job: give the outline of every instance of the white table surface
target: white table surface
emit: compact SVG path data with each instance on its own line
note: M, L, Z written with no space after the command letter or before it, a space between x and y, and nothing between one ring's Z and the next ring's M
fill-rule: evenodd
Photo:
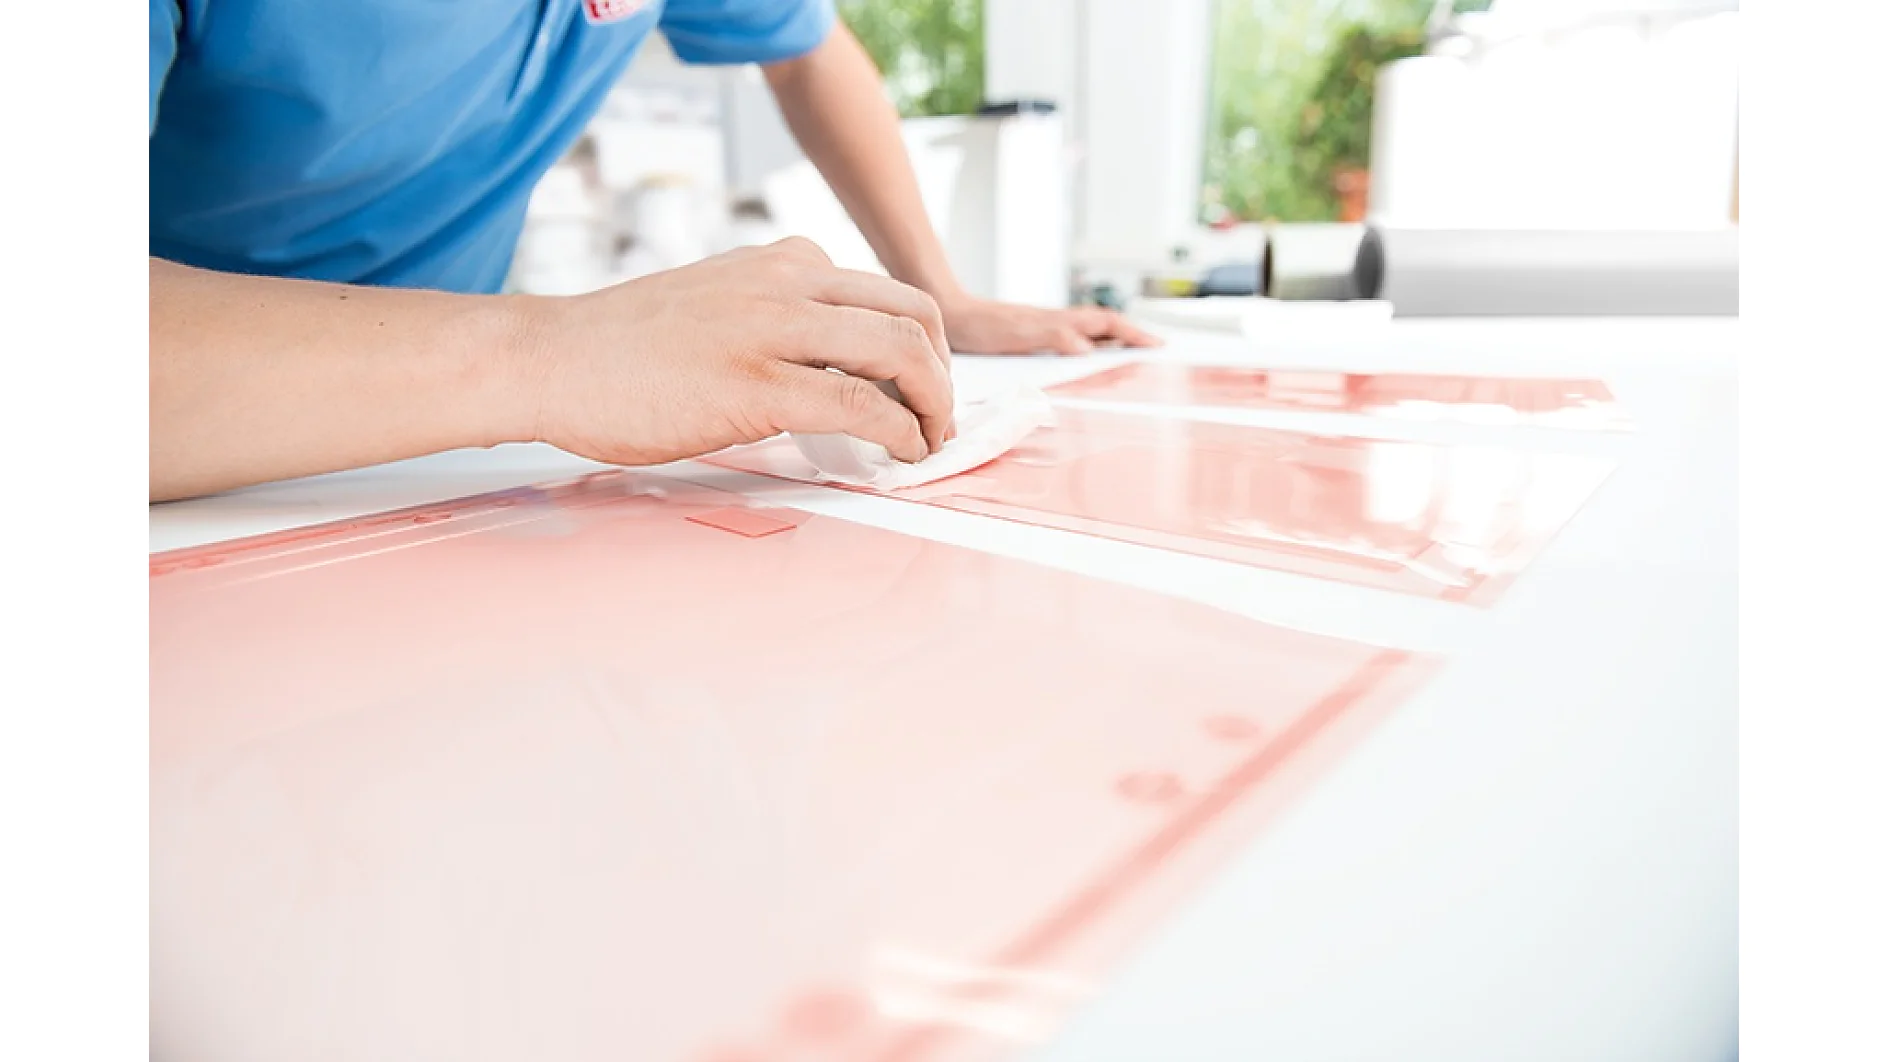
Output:
M1737 1051L1736 322L1723 320L1421 320L1282 334L1271 341L1172 331L1158 358L1375 371L1602 377L1638 423L1629 436L1517 427L1392 423L1336 414L1213 413L1249 423L1616 455L1623 465L1493 609L1483 610L1089 539L1071 550L1064 534L889 500L808 487L772 501L1188 597L1271 622L1378 644L1446 652L1449 663L1186 906L1033 1058L1048 1062L1168 1059L1428 1059L1729 1060ZM560 478L598 467L542 446L453 453L150 508L153 552ZM1081 359L958 359L959 389L968 395L1010 381L1052 382L1122 360L1111 352Z

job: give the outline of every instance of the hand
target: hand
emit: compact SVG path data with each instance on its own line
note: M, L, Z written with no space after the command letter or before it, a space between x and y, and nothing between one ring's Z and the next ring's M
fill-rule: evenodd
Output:
M1111 343L1131 347L1158 347L1162 340L1134 326L1115 311L1097 307L1048 309L961 296L941 302L944 325L951 349L961 352L1000 354L1058 353L1077 354L1092 351L1098 344Z
M525 391L536 412L533 437L582 456L615 464L646 465L693 457L789 431L846 434L882 445L900 461L917 461L937 450L952 432L953 395L941 314L928 294L884 277L836 268L812 242L794 237L765 247L745 248L585 295L537 300L524 311ZM869 381L893 381L905 401L902 405Z

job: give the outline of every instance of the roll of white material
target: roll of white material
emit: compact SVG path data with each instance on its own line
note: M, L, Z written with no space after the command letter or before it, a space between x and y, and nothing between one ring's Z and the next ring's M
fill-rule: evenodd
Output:
M1738 232L1730 227L1721 230L1648 232L1372 229L1358 256L1359 288L1394 305L1396 316L1735 316L1738 312Z
M1264 275L1268 300L1373 300L1393 308L1396 317L1469 316L1735 316L1738 312L1738 234L1737 229L1645 231L1392 228L1373 226L1282 226L1272 232Z
M1637 230L1710 229L1727 219L1736 154L1738 79L1737 15L1705 4L1686 17L1649 17L1637 24L1615 19L1561 27L1513 21L1488 37L1454 38L1462 56L1422 55L1389 63L1378 72L1373 100L1368 221L1394 229Z
M1473 99L1467 66L1459 59L1437 56L1417 56L1390 63L1379 70L1375 84L1369 164L1368 220L1391 225L1444 224L1470 216L1462 198L1481 189L1482 182L1461 179L1464 173L1473 173L1475 124L1463 118Z
M932 455L916 463L899 462L883 446L841 434L794 434L792 438L803 456L817 469L823 479L844 484L890 490L919 486L972 470L1008 452L1037 428L1053 422L1054 412L1045 395L1032 388L1020 388L977 402L960 404L956 411L957 436ZM895 386L888 382L878 385L895 399L900 396Z

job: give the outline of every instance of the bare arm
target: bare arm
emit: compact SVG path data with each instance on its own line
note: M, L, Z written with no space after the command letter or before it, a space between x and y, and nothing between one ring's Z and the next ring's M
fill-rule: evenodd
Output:
M1051 350L1074 353L1092 348L1094 340L1119 340L1130 345L1153 345L1156 340L1105 309L1049 310L1003 304L971 297L963 291L924 209L916 178L904 146L897 113L884 95L878 69L850 31L838 23L823 43L802 57L763 66L763 72L792 133L850 215L887 271L894 277L929 293L938 302L952 348L990 353L1022 353Z
M946 302L962 293L938 235L929 223L901 133L898 114L885 97L876 66L844 24L836 24L826 40L813 51L795 59L761 67L793 135L835 193L889 274Z
M357 467L465 446L485 446L529 437L528 413L519 410L520 381L515 370L522 321L515 300L222 274L153 259L150 266L151 499L165 500L220 491L264 481Z
M786 431L843 433L881 444L902 460L917 461L950 435L952 402L941 320L929 297L892 279L837 269L808 241L792 240L746 249L585 295L559 298L460 295L230 275L151 260L151 499L158 502L284 478L350 468L462 447L540 440L600 461L639 466L695 456ZM909 409L865 381L895 381Z

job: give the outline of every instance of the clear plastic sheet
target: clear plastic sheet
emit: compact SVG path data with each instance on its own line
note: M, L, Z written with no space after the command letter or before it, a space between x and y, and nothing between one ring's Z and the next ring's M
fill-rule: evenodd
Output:
M1048 1035L1134 942L1254 836L1269 815L1421 681L1431 662L1408 654L1275 627L1181 600L643 474L615 472L322 527L151 558L152 1057L214 1062L335 1059L758 1062L1002 1058Z
M1490 605L1610 475L1613 462L1593 457L1490 447L1334 437L1256 427L1061 407L1055 425L1039 429L1007 454L971 473L892 493L835 485L899 499L1260 567L1474 605ZM723 467L798 481L818 482L818 473L786 438L716 454L708 461Z
M1600 380L1507 378L1406 374L1357 374L1334 371L1191 365L1156 362L1132 362L1048 389L1051 397L1130 402L1167 406L1192 406L1303 412L1339 412L1408 420L1495 424L1524 424L1597 431L1629 431L1633 423L1607 386Z

